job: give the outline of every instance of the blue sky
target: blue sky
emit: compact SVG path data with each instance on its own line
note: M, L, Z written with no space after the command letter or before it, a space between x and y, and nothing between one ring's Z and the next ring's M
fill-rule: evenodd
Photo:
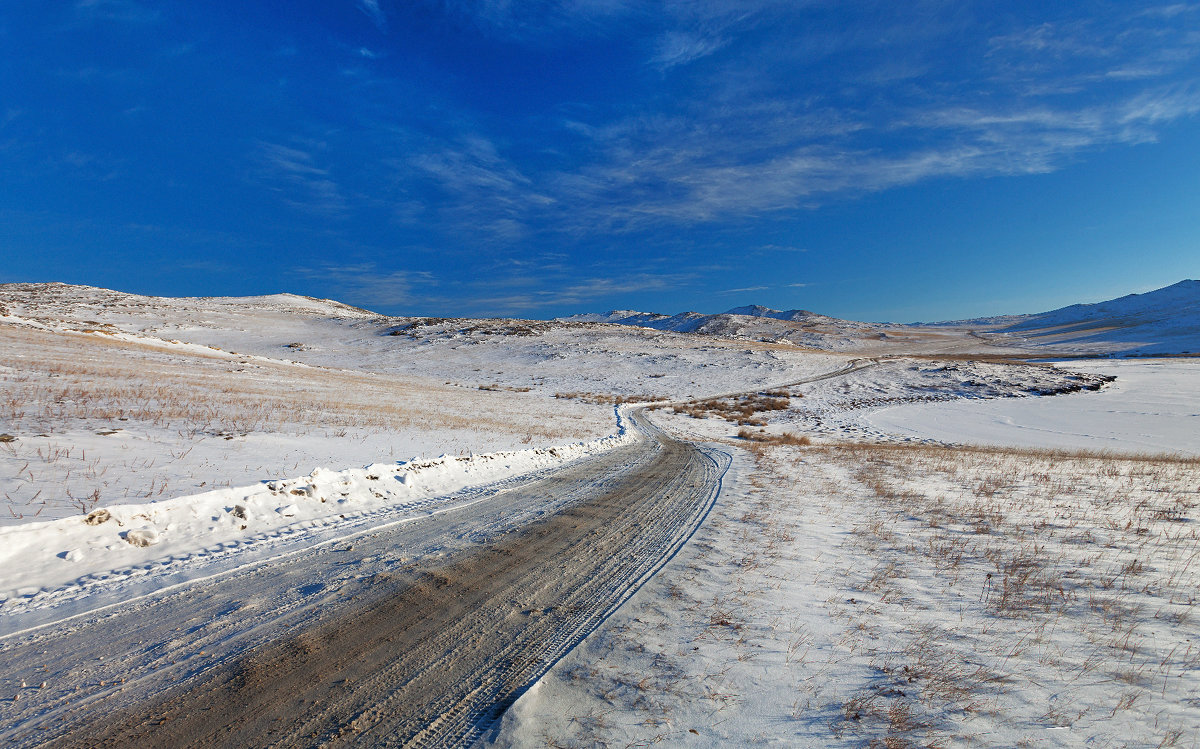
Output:
M0 281L60 280L161 295L234 295L293 291L401 314L549 316L614 308L719 311L748 302L872 320L928 320L1035 311L1156 288L1200 273L1200 4L1123 2L882 2L734 0L408 0L139 2L135 0L5 0L0 18Z

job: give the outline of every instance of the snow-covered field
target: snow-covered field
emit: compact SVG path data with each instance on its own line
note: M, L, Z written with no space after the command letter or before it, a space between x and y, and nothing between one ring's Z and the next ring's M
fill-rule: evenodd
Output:
M247 356L147 340L127 341L96 333L57 332L0 323L0 343L6 354L0 375L0 443L1 526L85 514L105 505L159 501L209 490L305 475L319 467L335 470L414 457L544 447L600 437L613 431L611 408L520 393L503 393L451 386L428 378L299 365L284 360Z
M641 328L537 321L388 318L327 301L287 295L241 298L157 298L61 284L0 285L0 304L9 312L0 321L18 327L33 325L58 330L87 331L117 339L147 342L157 346L168 340L177 349L243 359L258 357L326 368L418 377L455 388L499 388L562 400L596 395L690 397L794 381L813 373L838 367L844 356L816 354L787 345L679 335Z
M955 327L941 330L936 346L955 354L936 359L925 341L882 338L847 354L819 353L787 345L582 322L389 318L326 301L283 295L245 299L157 299L77 286L0 286L0 535L0 635L77 610L94 593L137 576L136 592L185 583L212 558L256 560L280 538L318 541L488 498L462 489L564 464L618 443L614 401L660 400L650 418L671 433L714 445L733 461L712 514L688 545L606 623L550 670L505 716L496 744L521 746L666 745L897 746L1200 746L1200 622L1191 614L1199 584L1200 368L1196 359L1090 360L1031 366L968 352L996 350ZM1103 450L1104 455L1043 452L1018 447Z
M902 405L884 408L867 416L865 421L879 430L891 434L934 439L955 443L1079 449L1121 452L1200 454L1200 358L1158 360L1070 361L1060 364L1064 369L1089 372L1117 378L1101 392L1083 392L1049 399L977 400Z
M1200 539L1194 526L1200 499L1200 465L1192 461L1072 457L992 450L965 451L931 446L868 445L838 448L769 446L752 451L734 450L735 470L712 516L686 549L603 627L559 663L507 713L498 746L1012 746L1196 746L1200 711L1200 627L1193 612L1200 581Z
M0 528L0 565L6 570L0 602L15 599L7 612L46 607L114 585L118 578L144 575L149 571L171 575L175 584L187 579L189 570L209 557L332 526L354 524L357 520L374 516L389 523L406 522L460 506L467 500L458 494L463 489L493 483L553 467L615 447L636 435L624 432L593 441L555 447L394 462L338 471L318 467L306 476L217 490L148 503L105 505L85 515Z

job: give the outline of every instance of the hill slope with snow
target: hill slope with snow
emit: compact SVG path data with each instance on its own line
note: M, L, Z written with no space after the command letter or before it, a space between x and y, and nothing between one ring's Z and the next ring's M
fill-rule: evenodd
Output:
M714 314L687 312L671 315L627 310L569 316L560 321L605 323L747 340L786 342L814 349L878 353L880 348L918 346L927 350L942 348L950 341L967 336L999 347L1023 349L1030 353L1113 355L1171 355L1200 353L1200 280L1185 280L1165 288L1092 304L1077 304L1042 313L929 323L895 324L844 320L804 310L781 311L758 305L749 305Z
M346 347L381 350L380 333L422 343L481 342L523 336L545 356L549 352L533 342L580 336L644 338L651 331L703 338L673 341L667 348L702 346L715 339L760 343L781 343L819 351L879 355L891 353L1144 356L1200 353L1200 280L1185 280L1169 287L1092 304L1077 304L1042 313L935 323L896 324L845 320L803 310L780 311L758 305L738 307L714 315L691 311L670 315L629 310L574 315L549 321L483 320L388 317L334 301L287 294L233 298L159 298L57 283L0 285L0 315L21 318L58 328L91 329L171 339L259 354L322 364L339 361ZM388 368L396 367L397 359L388 355Z
M716 337L767 342L784 342L808 348L831 351L856 350L866 342L897 333L897 325L843 320L803 310L780 311L758 305L735 308L723 313L707 314L691 311L671 315L627 310L613 311L602 314L581 314L558 319L563 322L605 323L646 328L668 332L696 334Z
M1170 286L1140 294L1131 294L1119 298L1091 304L1077 304L1038 314L1025 316L983 335L995 342L1008 341L1018 345L1082 353L1135 356L1200 353L1200 280L1184 280Z

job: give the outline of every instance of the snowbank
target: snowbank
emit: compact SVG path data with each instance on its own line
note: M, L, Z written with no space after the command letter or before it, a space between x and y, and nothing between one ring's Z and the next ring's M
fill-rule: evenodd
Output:
M616 408L617 432L601 439L554 447L464 456L445 456L369 465L363 468L338 471L318 467L307 476L223 489L146 504L126 504L98 508L88 514L0 529L0 601L40 596L66 587L77 587L83 579L103 580L109 573L133 568L148 571L177 559L233 549L250 542L320 527L325 528L382 508L401 511L399 517L389 515L389 522L409 520L441 512L460 503L452 493L557 466L611 449L642 437L639 432L630 429L625 415Z

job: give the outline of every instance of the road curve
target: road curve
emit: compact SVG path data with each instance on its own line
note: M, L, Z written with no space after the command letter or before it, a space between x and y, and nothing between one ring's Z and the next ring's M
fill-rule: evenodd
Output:
M0 649L0 669L35 670L35 663L72 653L89 652L87 689L64 693L35 689L34 702L0 704L0 737L18 745L199 747L222 746L461 746L486 735L507 707L558 659L596 627L679 549L705 516L718 494L728 455L668 437L634 411L630 421L648 438L574 465L485 502L492 520L481 520L478 507L430 519L425 527L400 526L355 540L354 544L260 566L251 585L201 585L127 611L112 612L58 632L42 632ZM435 561L403 564L403 553L433 533L447 537L486 534L486 544L472 544ZM505 513L546 505L546 497L572 497L515 528L503 528ZM250 591L288 590L300 604L241 600ZM262 625L222 625L223 620L258 616ZM205 645L218 651L226 644L227 656L204 661ZM373 574L353 574L356 559L368 563ZM221 633L237 634L243 645L229 647ZM143 670L126 686L124 671Z

